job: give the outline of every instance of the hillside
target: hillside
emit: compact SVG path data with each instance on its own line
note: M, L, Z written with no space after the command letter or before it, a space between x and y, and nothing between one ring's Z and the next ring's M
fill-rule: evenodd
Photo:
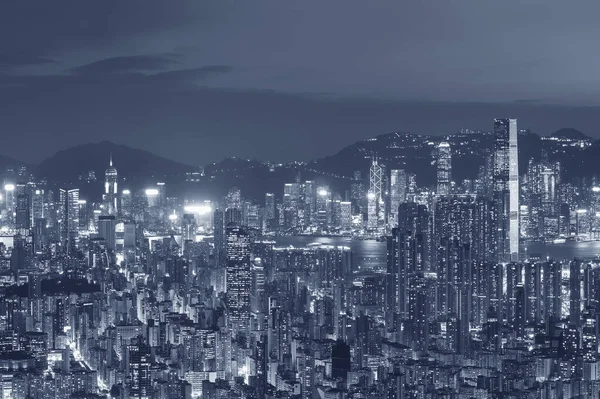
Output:
M146 151L116 144L108 141L103 141L98 143L92 143L76 146L60 151L40 163L36 168L36 176L47 178L49 182L74 183L81 181L81 176L93 171L97 179L103 179L104 174L109 165L109 160L112 155L113 165L118 171L119 177L125 180L141 181L180 178L193 168L187 165L155 155Z

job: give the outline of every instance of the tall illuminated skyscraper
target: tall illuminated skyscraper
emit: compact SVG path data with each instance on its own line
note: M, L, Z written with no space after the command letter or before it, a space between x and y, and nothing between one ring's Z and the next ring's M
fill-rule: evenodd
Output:
M44 200L44 189L32 189L31 205L32 209L31 214L32 226L34 226L36 219L40 219L45 217Z
M376 228L381 229L385 221L385 205L383 196L384 194L384 174L383 167L378 163L377 158L373 157L370 169L369 178L369 183L370 185L368 195L368 201L370 201L368 207L368 224L370 229ZM372 208L374 203L375 209ZM371 219L376 218L376 221Z
M111 155L109 164L109 168L105 170L104 198L107 209L105 210L108 215L117 215L117 210L118 176L116 168L114 168L112 159L112 155Z
M150 353L148 346L139 341L134 344L126 346L126 362L129 375L127 380L128 390L128 396L134 398L150 398L152 395L152 386L151 367L152 363Z
M344 229L350 229L352 226L352 213L351 202L347 201L344 201L340 202L340 219L341 227Z
M193 214L187 213L183 215L182 222L182 239L185 243L185 241L194 241L196 232L196 222L195 218Z
M300 192L300 187L301 187L299 183L286 183L284 186L284 190L283 203L285 227L288 228L293 228L297 227L298 221L298 216Z
M304 198L304 218L305 224L314 225L316 220L316 214L315 210L316 204L316 194L315 183L312 181L305 181L303 186Z
M166 206L167 201L166 192L166 186L164 182L157 182L156 184L156 188L158 191L157 199L158 201L158 206L162 208L162 207Z
M445 142L441 142L438 147L437 152L437 195L446 195L450 194L451 182L451 149L449 143Z
M7 213L7 219L5 223L8 223L8 225L13 225L15 221L16 196L16 188L15 184L7 183L4 187L4 201Z
M31 226L30 207L30 197L27 193L17 194L15 224L16 229L21 230L29 230Z
M215 209L213 217L214 238L215 258L217 267L221 267L225 258L226 241L225 220L225 212L221 209Z
M266 193L265 196L265 211L264 216L265 220L270 220L275 219L275 201L274 194L272 193Z
M67 200L67 190L63 189L59 189L59 193L58 202L56 213L57 223L57 237L60 242L64 242L67 240L68 234L67 207L68 209Z
M80 207L79 200L79 189L71 189L67 191L67 224L68 238L71 245L78 241L79 231L79 211Z
M226 228L226 248L227 258L226 281L228 304L230 326L234 331L247 328L250 316L250 293L252 280L251 275L250 250L250 239L248 233L242 228L235 226Z
M122 217L128 219L133 216L133 200L131 191L128 189L124 189L121 194L120 205L120 212Z
M316 222L320 228L326 228L330 214L331 194L329 191L329 187L322 186L317 189L316 206Z
M407 181L407 176L405 171L401 169L392 169L390 172L390 210L389 223L390 227L397 227L397 222L398 208L400 204L406 201Z
M90 225L89 210L88 204L86 200L82 199L80 199L78 203L79 205L78 213L79 221L79 228L80 232L82 231L86 231L88 230Z
M518 260L519 252L519 185L518 162L518 132L516 119L495 119L494 124L495 145L494 154L493 183L493 194L497 209L498 231L497 244L500 261Z
M234 187L229 190L229 191L226 197L226 208L229 209L242 209L242 205L241 192L239 188L235 187Z
M377 202L378 204L376 193L370 190L369 190L367 194L367 226L368 230L373 231L377 229L378 222L377 207Z
M370 191L374 193L378 199L383 196L383 171L376 158L373 158L372 163L370 169L370 177L369 181L370 185Z

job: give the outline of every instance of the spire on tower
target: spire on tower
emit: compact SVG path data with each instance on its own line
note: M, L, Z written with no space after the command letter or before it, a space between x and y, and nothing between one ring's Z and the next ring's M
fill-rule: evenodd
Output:
M111 167L113 166L112 155L112 151L110 154L109 166Z

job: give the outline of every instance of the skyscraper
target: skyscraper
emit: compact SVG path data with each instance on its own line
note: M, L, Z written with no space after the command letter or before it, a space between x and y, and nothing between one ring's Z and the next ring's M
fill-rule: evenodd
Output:
M356 170L354 172L354 180L351 185L351 196L353 204L358 210L359 212L364 213L367 205L366 200L366 191L364 183L360 171Z
M111 215L109 216L100 216L98 222L98 236L104 239L106 243L108 249L113 250L116 248L116 223L115 216Z
M384 187L384 174L383 167L378 163L377 158L373 157L370 169L369 180L370 185L368 195L368 200L371 205L368 205L369 209L369 219L368 221L370 230L375 228L379 229L382 228L385 220ZM374 218L376 220L370 220Z
M182 220L182 241L189 241L187 240L193 241L195 240L196 228L196 224L195 215L188 213L184 213Z
M29 230L31 226L30 207L30 197L27 193L24 193L17 195L16 211L15 220L15 225L16 229L23 230Z
M31 262L31 248L24 237L17 233L14 238L14 242L11 254L10 261L10 267L15 276L20 272L18 271L25 269L29 267Z
M67 220L67 236L69 240L70 246L74 245L78 241L79 231L79 189L71 189L67 191Z
M35 223L35 219L40 219L46 217L45 213L44 204L44 190L40 189L32 189L31 204L32 209L31 213L32 227Z
M126 369L128 372L127 387L128 385L128 396L132 398L139 398L139 399L151 397L152 382L151 375L151 359L148 346L141 342L137 342L134 344L126 346ZM135 339L138 341L141 339L137 338Z
M244 229L237 226L231 226L226 229L226 240L227 262L226 281L230 327L234 330L247 328L249 323L250 311L251 269L250 256L250 239L248 233Z
M130 248L135 247L136 243L136 226L134 222L127 222L125 223L124 224L124 247L126 248Z
M500 261L518 260L519 252L519 192L517 119L495 119L494 124L495 147L494 152L493 185L493 198L496 203L496 209L498 217L498 250Z
M33 235L34 247L34 252L39 252L42 250L43 246L47 245L48 236L46 226L48 221L44 218L36 219L34 223Z
M390 172L390 210L389 223L390 227L397 227L397 222L398 208L400 204L406 201L407 181L407 176L405 171L401 169L392 169Z
M111 154L109 164L109 168L105 170L104 198L106 209L106 214L111 215L117 215L117 210L118 176L116 168L113 167L112 155Z
M131 191L128 189L122 190L120 201L120 213L122 217L127 218L131 218L133 215L133 200Z
M272 193L266 193L265 196L265 215L264 213L265 220L269 221L270 220L275 219L275 201L274 194Z
M398 227L391 230L392 234L387 241L387 249L386 300L389 322L396 318L390 315L395 314L401 318L408 319L408 299L410 284L417 284L413 287L413 293L420 288L423 282L424 274L428 269L429 223L430 215L425 206L410 202L399 205L398 220Z
M5 191L4 196L4 200L6 208L7 214L7 224L11 225L15 220L16 196L16 188L15 184L7 183L4 187Z
M57 231L57 235L60 242L64 242L67 240L68 234L67 207L68 209L67 198L67 190L63 189L59 189L59 193L58 204L56 212L57 223L56 225Z
M242 205L241 192L239 188L235 187L234 187L229 190L229 191L226 197L226 208L229 209L240 209L241 211Z
M86 200L80 199L78 203L79 205L79 210L78 208L79 216L79 230L82 231L87 231L89 228L90 222L89 213L89 209L88 204Z
M284 218L284 227L289 228L293 228L297 226L298 220L298 207L299 203L300 191L300 183L286 183L284 186L283 202Z
M332 377L336 379L341 379L346 380L348 374L351 370L351 353L350 346L343 341L338 339L333 345L331 350L332 352L331 359L332 357Z
M227 208L224 215L225 219L225 226L230 225L235 225L240 226L243 224L242 217L242 210L238 208Z
M437 195L447 195L450 193L451 183L451 149L449 143L445 142L441 142L437 149Z
M156 184L156 188L158 192L157 199L158 205L161 209L166 206L167 201L166 192L166 186L164 182L157 182Z
M367 226L368 230L373 231L377 230L377 223L378 219L377 214L377 196L373 191L369 190L367 194Z
M377 159L373 157L372 162L370 169L370 180L369 178L370 189L376 196L378 198L382 197L383 193L383 174L382 167L378 163Z
M340 218L341 228L346 229L350 229L352 225L352 213L351 202L347 201L344 201L340 202Z
M329 187L322 186L317 189L316 206L316 221L319 227L326 230L330 216L331 194L329 191Z
M213 230L214 240L215 258L216 266L218 267L222 266L224 257L225 249L225 214L222 209L215 209L213 217Z
M306 181L303 185L304 203L304 225L314 225L316 221L316 214L315 210L316 204L316 195L315 186L314 182L310 181Z

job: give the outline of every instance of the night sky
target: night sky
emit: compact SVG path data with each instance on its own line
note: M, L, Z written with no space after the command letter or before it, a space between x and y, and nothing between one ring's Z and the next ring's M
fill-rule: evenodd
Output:
M104 140L137 147L190 164L204 164L229 156L277 160L306 160L333 153L354 141L397 130L437 134L451 133L460 128L490 129L493 117L517 117L521 126L546 135L562 127L574 127L593 137L600 137L600 22L600 0L522 0L484 1L480 0L368 1L157 0L50 1L4 0L0 2L0 153L34 163L68 146Z

